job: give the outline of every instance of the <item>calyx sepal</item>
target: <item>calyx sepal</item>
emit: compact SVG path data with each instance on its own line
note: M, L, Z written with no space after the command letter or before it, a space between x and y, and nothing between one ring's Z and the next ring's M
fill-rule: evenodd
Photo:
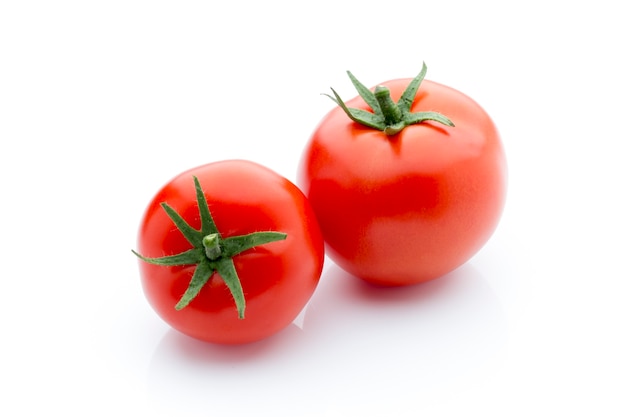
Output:
M410 82L397 103L392 100L389 89L384 86L378 86L372 91L366 87L349 71L346 71L354 87L372 111L348 107L335 90L331 88L333 95L324 94L330 98L355 122L374 129L382 131L389 136L393 136L408 126L421 123L428 120L434 121L454 128L454 123L447 117L437 112L427 111L411 113L411 109L417 92L425 76L428 67L423 62L422 71Z
M236 306L239 318L243 319L245 315L245 296L232 258L237 255L251 248L272 242L286 239L287 235L281 232L269 231L254 232L249 234L223 238L217 228L210 212L206 198L198 179L194 176L196 195L201 222L201 228L197 230L191 226L170 206L165 202L161 203L162 208L193 248L181 253L167 256L153 258L143 256L132 249L135 255L147 263L163 266L197 265L186 290L175 306L176 311L186 307L199 293L216 272L221 276L232 295Z

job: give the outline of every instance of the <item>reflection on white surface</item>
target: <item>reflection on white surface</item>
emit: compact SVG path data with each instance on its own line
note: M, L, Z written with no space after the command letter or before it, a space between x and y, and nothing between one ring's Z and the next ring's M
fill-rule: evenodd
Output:
M209 345L189 338L173 330L166 333L154 352L147 375L150 398L164 407L179 411L199 410L203 404L211 404L211 410L230 410L242 413L272 411L273 415L300 415L380 409L389 411L389 398L394 398L397 407L405 412L427 398L432 391L480 370L496 359L506 342L507 324L498 299L478 271L469 264L438 280L408 288L377 288L353 278L331 263L326 269L319 288L304 314L301 329L294 324L275 337L254 344L235 347Z

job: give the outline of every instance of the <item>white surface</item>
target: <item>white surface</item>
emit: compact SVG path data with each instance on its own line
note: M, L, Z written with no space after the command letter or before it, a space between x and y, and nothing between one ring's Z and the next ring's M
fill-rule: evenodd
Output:
M626 415L626 367L624 237L625 62L623 58L624 22L619 2L600 0L592 3L552 1L500 2L317 1L313 2L160 2L131 0L99 2L63 1L8 1L0 3L0 164L2 267L0 315L2 334L0 415L20 416L80 411L87 415L123 415L318 416L456 416L474 414L485 416ZM334 86L345 98L355 93L344 71L349 69L367 85L416 74L423 60L430 66L427 77L466 92L486 108L500 128L509 159L510 185L506 213L493 239L471 262L441 280L406 290L375 291L347 276L328 261L318 292L296 323L278 336L257 344L234 348L205 345L170 331L148 306L140 289L136 261L131 253L143 208L156 190L179 171L207 162L227 158L254 159L293 180L301 149L316 124L333 104L319 94Z

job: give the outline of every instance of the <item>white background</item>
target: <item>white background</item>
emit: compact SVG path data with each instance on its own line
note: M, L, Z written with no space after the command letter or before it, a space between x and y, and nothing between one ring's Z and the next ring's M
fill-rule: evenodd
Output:
M475 413L486 416L626 415L626 306L624 168L626 101L623 10L618 1L536 1L273 1L23 1L0 2L0 241L2 245L1 296L0 414L14 416L80 412L84 415L357 416L457 416ZM139 283L137 261L131 253L142 212L155 191L180 171L211 161L233 158L254 159L294 181L300 152L316 124L334 104L320 94L334 87L347 99L355 94L344 71L351 70L368 87L392 78L415 76L424 60L429 68L427 78L455 87L476 99L493 117L501 132L510 165L507 208L495 236L469 263L437 281L408 289L380 291L364 286L328 261L319 287L305 312L284 332L263 342L239 347L221 347L196 342L169 329L146 304Z

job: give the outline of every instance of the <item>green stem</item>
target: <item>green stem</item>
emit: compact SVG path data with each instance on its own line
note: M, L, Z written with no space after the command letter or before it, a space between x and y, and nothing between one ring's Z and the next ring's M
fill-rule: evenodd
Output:
M403 115L400 109L397 104L393 101L391 97L389 88L382 86L377 86L374 91L374 94L377 101L384 117L385 123L388 125L394 125L402 121Z
M222 253L221 244L221 240L218 233L213 233L204 237L202 241L203 245L205 249L205 254L209 260L215 260L219 258Z

